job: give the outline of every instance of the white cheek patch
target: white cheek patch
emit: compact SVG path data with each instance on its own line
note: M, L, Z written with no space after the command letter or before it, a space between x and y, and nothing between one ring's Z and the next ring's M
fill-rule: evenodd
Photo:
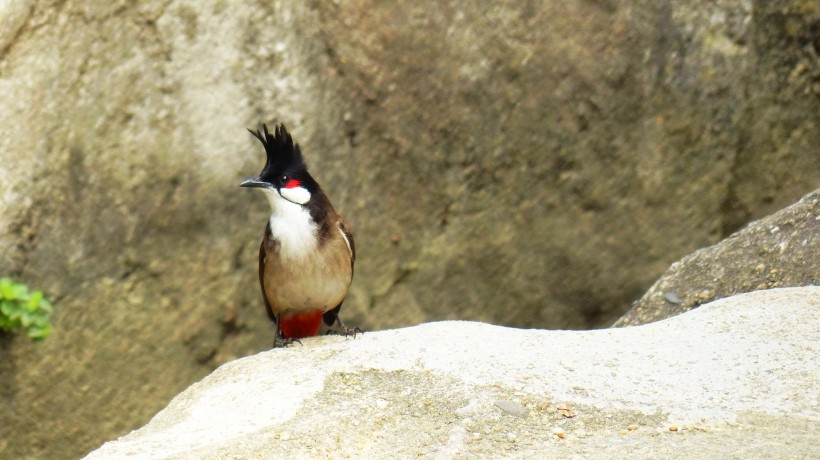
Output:
M298 187L287 188L283 188L279 189L279 192L282 197L291 202L302 205L306 204L311 198L311 193L303 187L296 186Z

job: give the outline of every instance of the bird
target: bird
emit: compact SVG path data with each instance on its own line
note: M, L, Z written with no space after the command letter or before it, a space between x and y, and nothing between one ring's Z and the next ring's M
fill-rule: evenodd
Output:
M300 339L317 335L322 321L328 326L338 325L338 330L331 329L327 332L355 336L363 331L357 327L348 327L338 315L352 281L355 258L355 245L352 233L316 180L309 173L298 143L294 143L284 124L280 122L271 134L264 123L261 131L247 130L264 145L266 161L260 175L241 181L240 187L255 188L264 192L271 209L259 251L258 274L267 315L276 326L273 347L286 347Z

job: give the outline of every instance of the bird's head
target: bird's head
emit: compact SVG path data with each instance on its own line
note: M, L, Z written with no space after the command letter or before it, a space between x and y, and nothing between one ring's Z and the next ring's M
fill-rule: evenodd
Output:
M259 188L270 194L276 194L269 198L281 198L295 204L304 205L309 202L314 191L318 190L318 185L308 172L298 144L295 143L283 124L276 126L273 134L269 133L267 127L263 124L263 132L249 130L264 146L267 159L261 174L257 177L246 179L241 183L239 187Z

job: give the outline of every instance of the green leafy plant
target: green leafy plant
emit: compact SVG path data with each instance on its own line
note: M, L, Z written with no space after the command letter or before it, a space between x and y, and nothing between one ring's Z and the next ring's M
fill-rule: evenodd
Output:
M0 332L4 331L25 330L26 334L34 341L45 339L52 331L52 325L48 320L53 308L41 291L29 292L28 287L24 284L16 282L9 278L0 278Z

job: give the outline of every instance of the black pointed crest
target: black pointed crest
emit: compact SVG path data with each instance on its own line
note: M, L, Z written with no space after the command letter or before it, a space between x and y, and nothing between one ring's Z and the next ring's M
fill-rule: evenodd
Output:
M263 123L263 132L248 129L248 131L262 143L265 149L267 158L265 165L260 176L264 180L272 181L278 175L285 171L306 169L299 145L294 143L284 124L276 125L273 134L269 132L267 126Z

